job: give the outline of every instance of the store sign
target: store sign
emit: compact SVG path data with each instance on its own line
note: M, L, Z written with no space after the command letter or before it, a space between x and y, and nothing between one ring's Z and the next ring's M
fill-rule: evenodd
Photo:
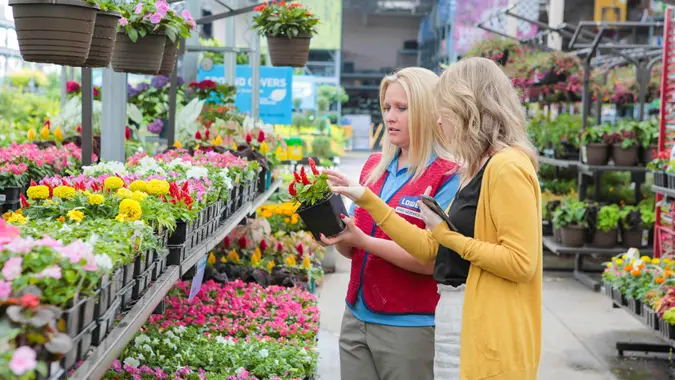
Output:
M292 124L293 101L292 87L293 77L293 69L289 67L275 67L261 66L260 71L260 82L259 115L262 121L269 124ZM252 66L237 65L235 73L235 83L237 90L235 105L241 113L252 113ZM224 65L213 65L209 71L200 68L198 75L199 81L209 79L220 83L224 83Z

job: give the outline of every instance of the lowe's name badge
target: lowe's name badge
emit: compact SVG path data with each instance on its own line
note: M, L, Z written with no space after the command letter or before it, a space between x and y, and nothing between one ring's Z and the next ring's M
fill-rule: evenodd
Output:
M406 215L418 219L422 219L419 206L418 207L417 203L421 198L414 196L403 196L399 201L399 203L395 210L398 214Z

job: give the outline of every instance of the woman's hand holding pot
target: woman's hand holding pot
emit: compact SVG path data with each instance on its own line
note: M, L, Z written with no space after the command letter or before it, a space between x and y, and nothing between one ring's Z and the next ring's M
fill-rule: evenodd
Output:
M322 245L327 246L341 244L352 247L363 247L368 237L362 230L355 225L353 220L345 215L340 215L345 225L345 229L337 235L332 237L327 237L322 234L321 237L321 241Z

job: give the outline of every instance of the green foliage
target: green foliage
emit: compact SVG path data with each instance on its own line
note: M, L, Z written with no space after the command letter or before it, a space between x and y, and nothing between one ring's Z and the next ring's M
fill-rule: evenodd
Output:
M587 209L587 205L585 202L568 199L554 212L553 219L554 227L578 226L587 227L586 215Z
M326 136L319 136L314 138L312 142L312 152L313 156L316 156L320 158L330 158L334 155L331 149L331 139Z
M278 36L286 36L290 39L296 37L305 35L310 37L317 34L317 26L320 20L306 8L299 3L295 2L289 3L281 2L279 3L266 3L254 8L258 12L254 17L253 22L253 26L261 35Z
M144 1L129 3L124 3L120 5L120 11L123 17L120 24L120 31L123 31L133 43L149 34L165 34L171 41L175 42L182 38L186 38L190 36L192 30L196 25L190 17L182 17L176 13L173 9L169 9L163 17L157 22L153 22L152 18L146 17L147 14L155 15L158 14L157 3L149 0L142 0ZM142 7L140 12L136 12L137 6Z
M585 130L580 133L580 144L584 145L606 143L607 144L611 126L605 124L601 124L592 127Z
M620 209L618 205L610 205L604 206L599 210L597 218L597 227L599 231L608 232L617 228L620 218Z

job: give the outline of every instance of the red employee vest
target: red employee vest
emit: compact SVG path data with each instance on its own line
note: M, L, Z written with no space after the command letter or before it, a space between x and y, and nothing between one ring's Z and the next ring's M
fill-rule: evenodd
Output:
M350 306L354 307L360 289L362 289L363 301L369 310L383 314L434 314L439 297L436 282L431 275L423 275L414 273L398 267L359 248L353 248L350 280L346 300ZM426 169L422 176L415 180L409 180L389 199L382 199L402 217L412 224L422 229L426 226L419 214L419 209L416 203L429 185L432 187L432 197L454 174L458 168L456 163L436 158ZM391 240L376 224L368 212L357 207L354 215L355 225L371 236L384 239ZM370 155L361 173L360 183L364 184L369 173L380 161L381 153ZM379 196L388 175L388 171L375 183L367 186Z

